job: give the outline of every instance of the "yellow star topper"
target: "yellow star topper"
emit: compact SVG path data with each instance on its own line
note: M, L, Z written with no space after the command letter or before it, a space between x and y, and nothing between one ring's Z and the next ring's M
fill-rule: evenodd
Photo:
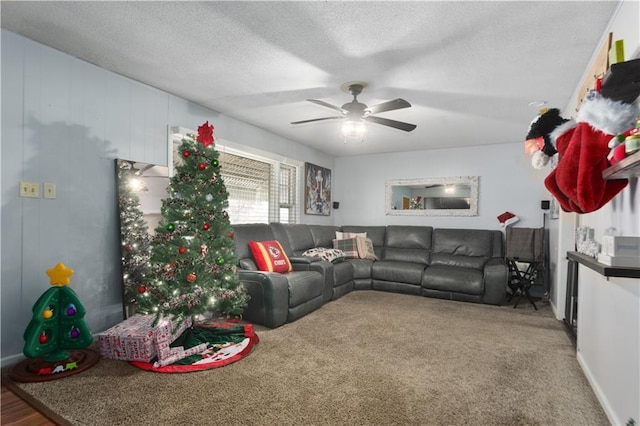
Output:
M50 285L57 286L65 286L70 284L70 276L74 274L74 270L66 267L63 263L58 263L55 267L46 271L46 273L50 278Z

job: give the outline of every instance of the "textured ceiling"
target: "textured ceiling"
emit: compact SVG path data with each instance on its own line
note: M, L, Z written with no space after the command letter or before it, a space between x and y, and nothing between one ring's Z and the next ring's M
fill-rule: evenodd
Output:
M532 2L450 2L440 1L418 2L115 2L1 1L2 27L105 68L335 156L429 149L522 141L530 121L540 109L529 105L531 101L548 101L548 106L564 108L577 87L618 3L614 2ZM340 120L331 120L294 126L289 122L335 115L331 110L304 100L317 99L339 106L351 100L351 96L339 89L344 82L360 80L369 85L357 99L369 106L400 97L413 104L411 108L377 114L382 117L417 124L417 129L409 133L370 123L364 144L344 144L339 134ZM197 123L176 123L193 128Z

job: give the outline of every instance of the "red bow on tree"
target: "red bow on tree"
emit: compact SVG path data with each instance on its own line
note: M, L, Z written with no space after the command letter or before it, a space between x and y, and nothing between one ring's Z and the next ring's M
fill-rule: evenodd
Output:
M206 148L214 142L213 132L214 126L209 124L208 121L202 125L198 127L198 132L197 141L201 142Z

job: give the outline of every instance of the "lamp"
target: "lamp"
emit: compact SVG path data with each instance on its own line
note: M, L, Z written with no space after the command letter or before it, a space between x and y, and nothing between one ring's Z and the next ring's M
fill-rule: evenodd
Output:
M363 142L365 136L367 132L367 128L365 124L364 120L360 119L353 120L349 119L342 124L341 132L344 138L344 142L347 143L348 141L359 142Z

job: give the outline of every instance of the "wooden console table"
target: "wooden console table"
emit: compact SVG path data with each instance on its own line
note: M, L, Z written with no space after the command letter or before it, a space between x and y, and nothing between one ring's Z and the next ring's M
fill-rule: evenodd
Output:
M589 256L573 251L567 252L568 267L567 276L567 286L565 304L565 315L564 322L567 327L576 344L578 320L577 314L578 302L578 264L583 265L606 277L640 278L640 267L617 267L606 265Z

